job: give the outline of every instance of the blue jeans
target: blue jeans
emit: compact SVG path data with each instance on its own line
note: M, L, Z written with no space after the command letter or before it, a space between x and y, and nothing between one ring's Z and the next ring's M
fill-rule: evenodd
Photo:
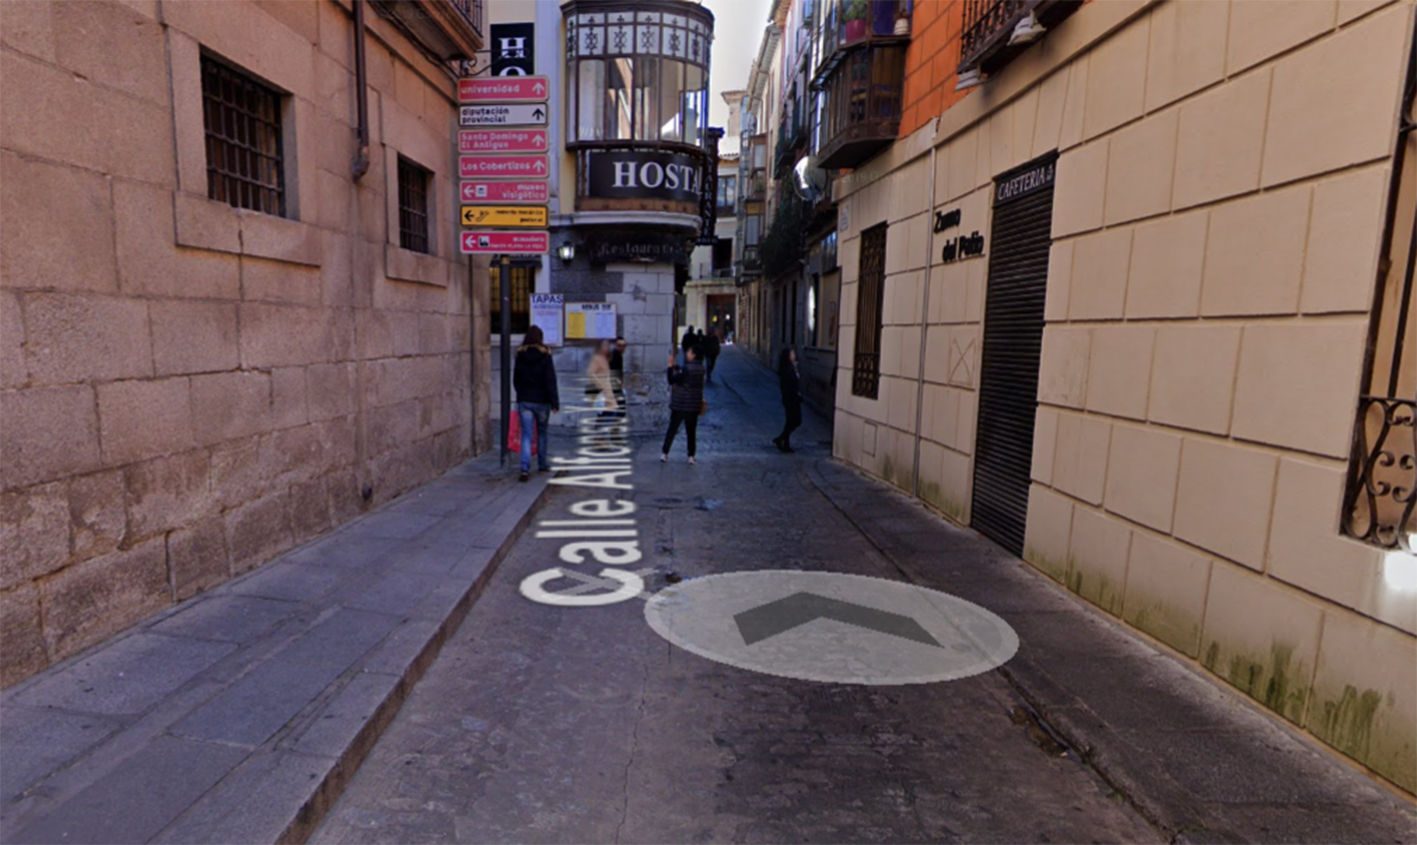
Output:
M521 442L521 456L520 467L523 472L529 472L532 453L532 432L534 427L536 431L538 460L539 469L546 470L549 466L549 458L547 452L549 420L551 409L548 403L518 402L518 411L520 418Z

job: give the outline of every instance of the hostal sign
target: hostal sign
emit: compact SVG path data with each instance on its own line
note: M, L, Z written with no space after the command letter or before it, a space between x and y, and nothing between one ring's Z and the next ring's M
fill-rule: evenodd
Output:
M698 203L702 170L701 161L696 157L681 153L628 150L605 151L593 150L586 153L588 176L587 197L614 199L622 198L655 199Z

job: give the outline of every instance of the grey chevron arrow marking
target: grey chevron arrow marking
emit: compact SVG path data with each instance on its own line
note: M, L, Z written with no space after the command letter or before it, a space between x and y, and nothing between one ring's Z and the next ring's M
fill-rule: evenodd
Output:
M733 617L745 644L749 646L820 618L828 619L936 647L943 648L920 624L910 617L806 592L799 592L737 614Z

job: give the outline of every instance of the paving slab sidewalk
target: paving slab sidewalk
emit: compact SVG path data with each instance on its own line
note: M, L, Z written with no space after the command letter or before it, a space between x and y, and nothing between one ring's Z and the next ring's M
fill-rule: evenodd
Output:
M993 610L1016 629L1021 651L999 670L1031 707L1039 725L1091 766L1173 842L1279 842L1417 842L1417 806L1359 772L1333 754L1153 644L1090 607L1017 558L972 531L954 525L908 497L834 460L817 460L805 467L811 482L912 582L952 594Z
M0 694L0 840L7 842L302 842L314 828L470 606L543 499L548 475L520 484L493 453L467 462L441 477L279 558L157 616Z

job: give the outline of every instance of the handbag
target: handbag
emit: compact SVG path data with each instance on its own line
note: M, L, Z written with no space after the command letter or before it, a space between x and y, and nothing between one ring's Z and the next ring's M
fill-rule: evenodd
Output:
M507 446L509 452L520 452L521 446L521 436L520 413L515 411L510 418ZM533 421L531 444L532 455L536 455L538 451L538 444L536 434L536 425Z
M701 416L707 413L707 404L706 400L701 400L701 406L699 412L700 417Z

